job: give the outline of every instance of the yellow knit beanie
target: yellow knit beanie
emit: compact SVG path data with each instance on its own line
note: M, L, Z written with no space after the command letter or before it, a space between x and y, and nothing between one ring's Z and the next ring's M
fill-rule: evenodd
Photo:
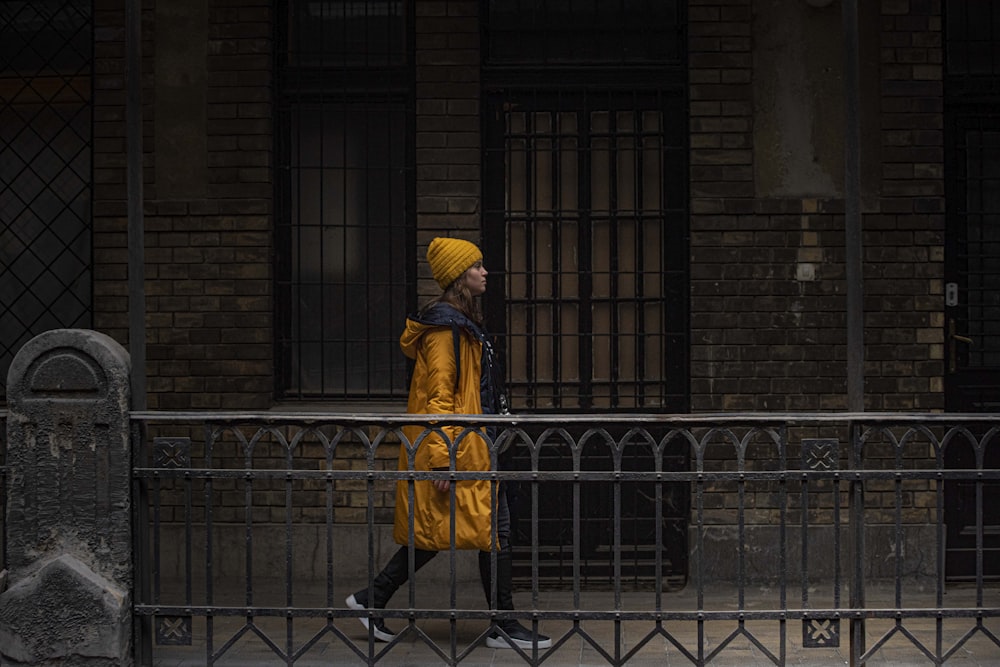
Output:
M442 289L446 289L460 276L483 257L481 250L474 244L468 241L456 238L436 237L429 244L427 252L427 259L434 278Z

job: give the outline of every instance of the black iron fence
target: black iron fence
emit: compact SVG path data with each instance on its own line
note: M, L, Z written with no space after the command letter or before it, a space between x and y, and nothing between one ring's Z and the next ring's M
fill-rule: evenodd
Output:
M994 657L999 654L1000 470L990 464L1000 443L1000 415L885 414L623 415L464 417L428 422L404 415L139 413L133 413L137 539L135 612L143 661L177 656L209 664L275 664L429 662L455 664L482 661L490 622L514 617L552 637L552 648L509 651L512 660L534 664L628 664L644 660L699 665L752 655L747 664L860 664L888 658L911 664L942 664L959 657ZM484 478L517 489L515 544L521 567L514 610L490 609L467 554L452 549L402 587L385 610L351 610L343 599L369 584L395 547L390 536L395 483L444 478L453 481ZM456 425L461 433L490 426L493 472L448 472L397 470L396 460L405 425L431 433ZM378 643L357 618L380 618L400 633L391 643ZM601 553L607 564L599 576L587 575L592 553ZM964 468L945 468L945 452L961 449Z

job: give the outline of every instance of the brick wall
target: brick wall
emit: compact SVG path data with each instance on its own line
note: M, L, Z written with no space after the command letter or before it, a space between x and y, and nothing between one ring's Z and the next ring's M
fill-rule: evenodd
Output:
M755 142L753 84L761 85L751 49L754 5L750 0L711 0L690 3L691 245L691 401L693 411L846 410L846 300L843 199L839 196L776 196L762 194L753 174L763 151ZM866 410L943 410L943 166L940 8L936 2L886 1L881 3L877 99L862 99L863 108L874 109L877 145L862 143L863 174L876 175L863 183L863 211ZM904 522L929 522L933 484L908 481L904 495ZM773 488L747 489L747 523L772 524L778 507ZM731 524L735 498L730 487L705 496L714 523ZM893 484L869 486L870 506L893 507ZM826 494L810 512L812 522L827 523L832 495ZM775 458L765 455L748 457L749 467L768 469ZM910 447L904 456L924 461L931 451L928 445ZM869 522L893 521L890 513L868 515ZM839 3L831 7L839 31ZM847 433L826 433L839 439L847 443ZM886 464L891 466L892 448L885 449ZM712 464L726 466L725 456ZM877 453L869 465L879 466Z
M691 402L693 410L838 410L846 407L843 201L835 196L762 196L755 181L753 2L749 0L692 0L689 9L691 280ZM150 32L144 45L144 113L149 406L166 409L268 408L271 404L272 368L271 3L266 0L214 0L208 6L208 36L205 56L206 142L204 193L198 196L165 195L157 153L156 44ZM938 409L942 407L943 170L939 8L929 2L886 0L881 4L878 180L864 209L866 383L869 409ZM432 237L444 233L479 241L481 159L478 1L452 0L416 4L415 137L418 258ZM124 80L124 15L116 3L98 0L95 15L95 327L127 342ZM336 521L364 521L362 484L338 488ZM421 260L418 290L421 300L438 292ZM393 467L396 445L387 442L379 451L378 466ZM385 486L377 517L391 520L391 487ZM343 465L365 466L361 455L343 458ZM157 9L146 2L147 31ZM762 522L771 510L762 490Z
M128 337L128 282L126 178L126 147L125 102L126 93L124 9L121 3L104 0L95 0L93 23L95 39L93 97L93 257L94 266L93 327L126 345Z
M843 200L836 196L762 196L754 181L754 163L761 148L754 145L752 23L754 7L750 0L710 0L690 4L691 240L692 410L837 410L846 408L846 301ZM863 203L866 409L943 409L942 381L943 169L939 6L929 2L886 1L881 4L879 115L881 146L863 145L862 160L882 159L880 165L867 164L862 173L875 171L879 180L862 184L865 192L877 191ZM839 7L832 7L834 27L839 30Z
M418 290L421 301L441 291L432 279L424 259L427 245L436 236L459 236L478 243L480 224L480 180L481 166L479 100L480 94L478 1L474 0L417 1L416 8L416 153L417 234L419 279Z
M165 165L161 132L172 132L171 118L163 118L162 78L175 73L155 70L166 59L156 28L171 7L144 2L143 84L148 404L151 409L266 409L272 405L272 198L271 163L272 3L267 0L214 0L207 5L208 30L205 57L205 147L203 192L196 192L199 182L178 183L172 165ZM455 235L479 242L480 139L479 134L479 29L476 0L417 3L416 7L416 185L419 258L434 235ZM127 345L128 331L124 13L116 3L99 0L95 16L97 55L95 89L95 326ZM367 501L365 482L337 484L333 519L339 523L364 523ZM263 521L284 519L284 497L279 485L258 482L255 511ZM295 520L320 521L325 517L324 487L297 493ZM242 493L232 482L218 487L219 521L242 520ZM346 442L338 450L334 467L367 467L363 450ZM380 485L375 521L391 523L394 484ZM376 453L376 467L394 469L398 445L387 441ZM183 507L183 491L164 489L165 520ZM422 300L439 291L421 260L418 291ZM282 450L258 452L257 465L283 464ZM240 468L244 461L236 445L217 465ZM315 447L296 454L321 466L324 457ZM191 432L195 457L202 455L199 432ZM198 169L198 155L190 155L189 169ZM201 137L187 136L196 146Z
M898 410L943 410L944 318L943 314L944 232L942 29L940 3L917 0L884 0L882 4L882 190L877 211L865 217L866 371L873 409Z
M770 384L755 366L768 360L755 349L769 344L760 340L759 333L753 323L757 317L755 295L743 293L743 288L751 286L755 272L767 277L767 266L754 266L761 235L771 234L770 225L754 214L751 22L750 0L727 0L713 3L689 2L689 38L691 262L691 410L743 410L761 393L771 394Z
M271 405L272 373L271 231L272 227L271 130L272 4L266 0L216 0L206 6L207 34L202 54L182 55L179 67L164 50L170 46L154 39L157 22L166 23L170 6L144 2L143 95L148 404L151 409L190 409L263 408ZM95 246L95 327L127 343L127 261L124 98L124 16L116 3L98 2L96 7L95 148L94 242ZM188 140L194 148L167 161L163 135L172 130L173 118L156 118L165 105L162 82L173 77L188 77L204 84L191 87L204 95L204 109L190 109ZM204 178L176 185L177 171L202 167Z
M834 197L761 197L755 187L753 28L751 0L698 0L689 6L691 170L691 400L693 410L832 410L846 407L842 201ZM230 2L219 0L208 5L206 184L202 197L162 197L156 153L155 42L146 34L144 99L150 406L166 408L266 407L270 404L272 365L271 250L271 7L265 0ZM937 409L942 407L942 310L943 215L940 15L932 3L885 0L881 6L881 159L877 197L865 205L866 383L869 409ZM418 258L433 235L448 234L479 240L480 144L478 3L472 0L417 3L415 130ZM127 322L123 12L114 3L98 1L95 16L95 327L127 341ZM420 261L419 294L424 299L438 290ZM147 32L157 7L146 2Z

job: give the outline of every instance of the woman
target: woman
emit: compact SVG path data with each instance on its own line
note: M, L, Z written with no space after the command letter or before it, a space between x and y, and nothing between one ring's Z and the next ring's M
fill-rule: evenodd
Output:
M431 242L426 253L433 276L444 292L415 315L408 317L400 342L404 354L415 361L407 408L409 414L477 414L506 412L500 369L489 339L483 328L477 297L485 293L487 273L479 247L465 240L438 237ZM509 512L503 487L498 488L496 516L491 516L491 482L484 480L459 480L455 486L456 509L455 546L461 549L478 549L480 574L488 604L492 601L491 549L497 548L497 610L513 610ZM490 468L489 448L480 433L457 427L442 427L447 438L418 426L403 429L408 441L417 445L413 465L416 470L448 470L451 462L448 443L456 443L455 470L484 471ZM451 548L449 480L414 481L414 571L418 570L440 551ZM409 482L399 481L396 490L394 539L401 546L374 580L373 590L363 589L348 597L345 604L351 609L384 608L393 594L408 578L409 509ZM551 647L550 638L535 634L515 620L504 620L487 636L487 647L509 648L512 644L525 649ZM380 617L372 620L375 639L390 642L395 636ZM409 455L405 443L400 447L399 470L410 470ZM493 544L491 523L495 523L497 545ZM369 618L359 619L368 630Z

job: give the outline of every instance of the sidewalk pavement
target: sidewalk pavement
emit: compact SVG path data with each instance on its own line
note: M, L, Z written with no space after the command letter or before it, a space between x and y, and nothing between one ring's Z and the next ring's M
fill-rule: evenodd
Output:
M377 664L391 667L455 664L474 666L541 664L555 667L617 665L643 667L703 664L726 667L759 667L776 664L767 651L781 663L781 621L746 621L741 634L738 621L707 621L703 624L704 656L698 656L699 627L696 621L665 621L662 627L669 636L656 633L655 621L580 620L577 629L571 619L541 621L538 630L553 638L553 647L532 658L530 651L523 655L514 650L486 648L483 637L487 624L482 620L417 619L415 631L402 619L390 619L386 624L401 635L394 644L368 643L368 633L354 617L334 620L335 632L325 631L326 618L255 618L251 628L242 617L217 617L213 624L214 665L253 667L291 664L281 656L291 638L296 666ZM935 664L907 635L911 635L935 654L938 624L934 618L907 618L898 626L894 619L869 619L866 623L867 648L883 641L883 646L866 664L873 667L897 667ZM960 667L1000 667L1000 648L993 638L1000 637L1000 618L984 618L978 631L976 619L945 619L941 624L941 653L946 654L964 637L971 633L943 664ZM786 621L784 665L826 667L849 664L848 623L841 623L840 647L804 648L801 620ZM153 646L155 667L191 667L207 665L205 618L194 618L192 646ZM607 612L616 609L614 592L582 592L577 606L570 591L540 591L538 610L582 610ZM416 585L418 608L449 608L447 586ZM663 610L697 610L697 591L692 586L663 596ZM705 593L704 610L729 611L738 609L735 588ZM746 590L743 610L774 609L779 593L773 589ZM652 609L653 595L645 592L622 592L619 609L632 611ZM471 584L459 588L456 606L461 609L481 609L483 593ZM935 607L933 592L906 589L902 607L913 608ZM974 589L958 589L947 594L944 606L954 608L975 605ZM895 608L893 591L867 591L869 609ZM985 606L996 608L1000 595L995 588L985 591ZM514 601L522 609L531 607L530 592L517 592ZM393 607L407 604L408 589L398 591ZM789 606L797 606L796 591L788 591ZM615 655L615 636L619 637L621 655ZM254 604L263 604L255 588ZM296 600L296 607L312 603ZM731 638L722 651L712 653ZM813 608L825 606L817 600Z

